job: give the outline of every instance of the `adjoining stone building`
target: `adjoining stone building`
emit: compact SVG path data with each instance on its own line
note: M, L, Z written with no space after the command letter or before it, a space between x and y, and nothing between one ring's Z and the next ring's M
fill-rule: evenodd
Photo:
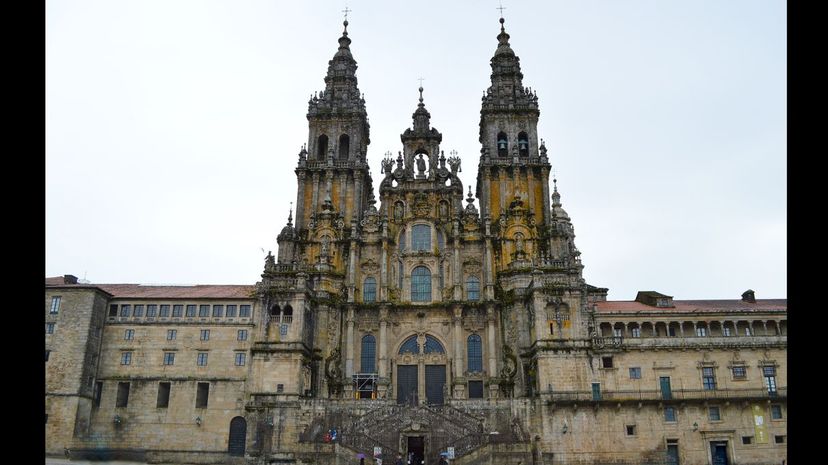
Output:
M757 300L749 290L738 300L677 300L654 291L641 291L633 301L607 301L607 289L585 283L571 219L563 208L546 149L537 136L538 96L526 86L502 19L489 87L482 99L478 174L475 192L464 193L458 157L445 155L421 93L411 126L401 134L402 152L383 161L377 202L367 161L370 129L346 26L325 78L326 88L308 101L309 139L298 155L296 213L278 235L278 256L268 254L260 282L253 285L156 286L82 283L70 275L46 279L46 452L74 457L131 458L157 463L354 463L355 454L381 452L386 464L401 453L414 463L435 464L441 451L454 455L454 464L778 464L787 456L787 300Z

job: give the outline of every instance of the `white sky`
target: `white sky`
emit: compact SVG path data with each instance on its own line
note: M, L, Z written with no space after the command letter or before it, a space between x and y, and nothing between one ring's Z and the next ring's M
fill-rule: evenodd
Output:
M46 276L73 274L100 283L252 284L260 279L265 250L277 251L275 237L286 222L290 201L295 201L297 153L308 137L306 113L309 94L324 88L324 76L342 31L343 1L46 0ZM512 1L505 2L506 28L524 73L524 84L538 91L540 109L539 134L545 139L563 203L574 224L588 283L609 288L611 300L631 300L638 290L655 290L683 299L737 298L750 287L759 298L786 298L787 12L784 0L654 0ZM371 125L371 143L367 152L377 192L382 154L401 150L400 133L410 126L421 75L432 123L443 135L443 151L457 150L463 160L461 181L475 185L480 98L490 82L490 64L499 30L496 0L399 2L350 0L349 34Z

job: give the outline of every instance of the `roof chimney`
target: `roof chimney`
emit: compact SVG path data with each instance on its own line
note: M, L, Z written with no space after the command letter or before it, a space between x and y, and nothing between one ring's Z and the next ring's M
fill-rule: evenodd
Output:
M77 277L73 275L67 274L68 275L64 275L64 284L77 284L78 279Z
M756 303L755 294L753 290L749 289L743 293L742 296L742 301L750 303Z

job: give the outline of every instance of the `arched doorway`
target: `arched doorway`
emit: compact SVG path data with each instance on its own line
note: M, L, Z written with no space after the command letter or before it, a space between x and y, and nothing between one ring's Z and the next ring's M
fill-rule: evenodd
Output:
M230 423L228 446L228 451L231 456L244 456L245 451L246 433L246 421L243 417L239 416L233 418Z

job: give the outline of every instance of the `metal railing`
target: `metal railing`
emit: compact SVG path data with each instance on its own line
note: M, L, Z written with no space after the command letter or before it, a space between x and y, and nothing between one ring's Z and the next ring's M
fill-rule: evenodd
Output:
M604 401L614 402L633 401L668 401L721 399L726 400L753 399L782 399L787 398L787 388L780 388L775 391L770 391L766 388L748 389L725 389L712 390L698 389L688 389L672 390L664 393L659 390L629 391L602 391L596 399L591 391L570 391L548 392L542 393L555 402L581 402Z

